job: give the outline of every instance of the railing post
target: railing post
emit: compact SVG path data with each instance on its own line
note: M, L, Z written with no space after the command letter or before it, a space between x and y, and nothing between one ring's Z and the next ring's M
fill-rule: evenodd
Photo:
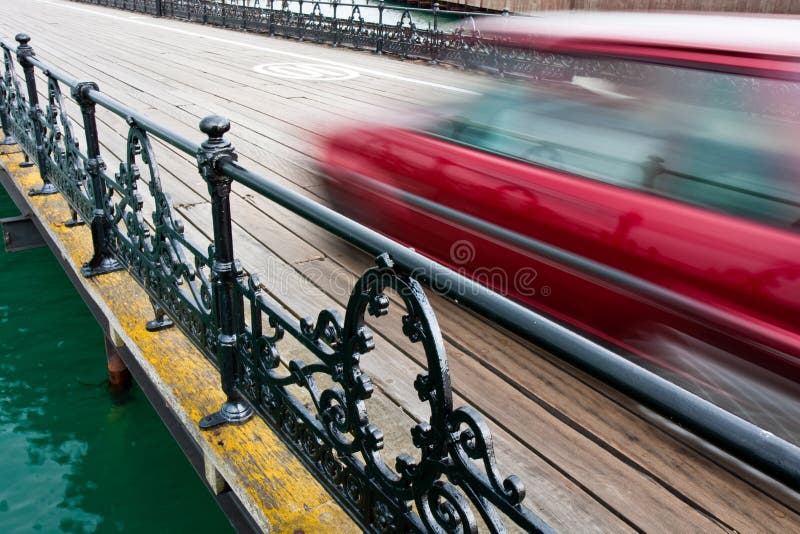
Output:
M432 63L437 63L438 61L439 36L438 31L438 20L440 8L439 7L439 3L435 2L433 5L433 31L431 53L431 59Z
M106 188L102 173L105 168L105 164L100 154L99 139L96 122L96 104L89 96L89 92L100 90L95 82L80 82L72 90L72 96L79 105L81 110L87 147L87 159L85 163L85 167L90 183L94 203L91 224L91 230L93 245L93 256L90 261L84 264L81 269L81 274L87 278L123 269L123 265L113 256L110 237L111 232L106 195Z
M225 117L209 116L200 121L200 129L208 136L197 156L199 172L205 180L211 197L214 240L214 254L212 268L212 299L218 328L217 347L218 364L220 369L222 388L228 398L218 411L201 419L199 426L203 430L227 423L242 423L250 419L254 412L236 389L238 369L237 346L237 326L239 322L235 288L237 269L234 259L230 202L231 179L220 171L222 162L236 160L237 156L230 142L223 136L230 128L230 123Z
M302 42L304 39L304 30L303 7L303 0L299 0L299 4L298 19L299 25L298 29L299 33L299 38L298 40Z
M505 57L503 53L498 50L497 55L497 60L498 74L501 78L505 76ZM509 17L510 12L507 6L502 10L502 17Z
M378 7L379 12L378 31L378 37L376 45L376 53L381 54L383 53L384 37L384 28L383 17L384 9L385 5L383 0L380 0Z
M269 33L271 36L275 36L274 11L274 0L269 0L269 11L270 9L269 18Z
M27 88L30 118L35 144L35 156L43 183L41 189L32 189L28 192L30 196L53 194L59 192L55 186L46 176L46 159L44 142L45 134L42 128L42 118L43 114L39 104L34 68L33 64L30 59L35 56L33 48L29 45L30 38L27 34L22 33L15 35L15 39L19 44L17 51L17 58L23 70ZM22 166L32 166L32 162L25 162Z
M333 14L332 24L333 28L333 46L336 47L339 42L339 27L338 23L337 12L338 0L332 0Z

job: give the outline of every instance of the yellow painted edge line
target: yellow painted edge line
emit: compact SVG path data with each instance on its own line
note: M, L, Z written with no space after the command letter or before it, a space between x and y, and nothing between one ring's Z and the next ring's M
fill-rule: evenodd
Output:
M24 196L33 214L41 221L63 257L82 281L86 292L102 311L109 323L109 336L124 343L180 421L201 449L205 457L223 477L263 531L284 532L355 532L358 527L264 421L257 417L243 425L222 427L208 432L201 432L196 424L200 418L218 409L224 400L218 372L176 327L153 334L145 330L144 324L153 317L151 305L145 293L125 270L88 279L80 277L79 267L93 255L89 226L69 228L62 223L69 218L69 206L60 194L29 197L27 191L42 184L37 167L21 168L22 154L9 146L0 150L0 162Z

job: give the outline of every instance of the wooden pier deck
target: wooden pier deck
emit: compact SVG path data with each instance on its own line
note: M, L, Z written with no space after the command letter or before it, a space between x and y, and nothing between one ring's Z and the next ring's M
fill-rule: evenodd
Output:
M560 532L800 532L800 496L686 433L594 379L444 299L429 294L444 334L457 405L468 403L480 410L491 423L501 474L518 473L527 487L526 503ZM19 32L28 32L37 55L76 77L97 82L105 92L189 138L202 140L197 122L210 113L228 116L233 124L230 136L243 164L298 192L324 202L320 178L314 174L314 156L326 129L342 122L382 118L417 105L430 105L482 91L490 81L486 77L437 66L380 57L373 54L201 26L57 0L5 1L1 3L0 31L6 40ZM236 249L243 264L260 277L273 296L299 317L314 316L325 307L342 308L358 275L371 265L373 259L267 200L235 185L232 206ZM425 357L398 332L379 323L370 325L376 333L376 348L363 363L379 390L368 406L384 429L388 453L413 449L405 440L414 421L427 416L412 385ZM156 149L163 184L185 222L187 236L205 245L212 234L208 194L193 160L161 143ZM268 498L256 498L242 488L264 484L262 473L276 457L232 454L228 471L244 478L234 490L247 507L269 508ZM127 126L121 118L98 111L102 155L110 169L117 167L124 153ZM253 71L255 66L287 63L324 65L346 79L328 81L281 78ZM276 439L252 437L265 430L260 422L224 430L226 443ZM314 527L293 525L302 514L280 518L286 529ZM212 407L218 400L204 398L201 402ZM185 413L187 424L200 413ZM70 113L78 123L80 115L74 107ZM222 450L217 450L218 461L226 461ZM154 336L178 336L176 332Z

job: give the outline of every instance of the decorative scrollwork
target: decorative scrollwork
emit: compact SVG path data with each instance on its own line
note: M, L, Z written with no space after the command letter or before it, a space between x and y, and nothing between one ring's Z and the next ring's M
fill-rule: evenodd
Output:
M146 132L131 120L127 143L127 161L121 164L113 179L104 177L116 194L112 221L116 242L117 256L150 294L176 322L189 337L208 355L215 354L215 335L209 335L212 321L211 288L207 273L211 255L202 252L185 238L182 220L175 217L172 203L168 195L163 191L154 152ZM145 209L153 211L150 218L145 217Z
M42 127L45 132L44 152L46 167L40 171L53 181L72 207L85 221L92 220L94 201L92 188L87 185L87 175L79 143L73 133L72 123L64 109L62 94L58 81L52 77L48 77L48 95L46 112L42 119Z
M380 532L412 531L477 532L479 516L491 532L504 532L503 515L531 532L549 531L549 527L523 506L524 488L515 475L502 480L496 468L489 427L477 412L468 406L453 410L449 370L439 326L420 284L394 270L392 260L385 254L378 257L377 266L364 273L352 291L343 320L334 310L322 310L315 321L304 319L297 321L268 297L254 276L241 277L237 289L249 304L251 323L243 328L237 348L241 368L239 388L260 411L277 426L344 501L367 518L371 529ZM405 306L401 329L410 342L420 344L426 356L427 371L420 374L414 384L420 400L428 404L430 417L410 430L419 460L406 453L394 458L393 467L383 458L384 434L370 419L366 401L375 393L372 381L360 363L374 347L373 335L366 323L366 316L379 317L387 315L391 303L387 290L397 295ZM308 363L295 358L282 367L278 345L286 332L304 345L313 357ZM299 386L308 396L308 402L301 402L290 390ZM264 332L265 316L273 333Z
M386 28L384 32L384 50L398 54L404 57L427 58L433 59L435 57L432 53L432 47L436 41L434 33L430 28L426 29L420 29L414 20L412 14L409 10L404 10L397 24Z
M24 95L11 51L8 47L3 46L4 71L2 84L5 109L9 120L9 130L28 156L36 153L36 141L33 122L31 118L31 109L27 99Z

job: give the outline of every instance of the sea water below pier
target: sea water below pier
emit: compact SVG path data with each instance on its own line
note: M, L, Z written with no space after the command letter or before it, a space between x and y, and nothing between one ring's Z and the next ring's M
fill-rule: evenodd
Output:
M108 388L102 332L48 247L7 254L0 244L0 534L40 532L99 533L131 532L184 533L230 533L233 529L141 391L135 386L124 395L112 395ZM19 214L5 191L0 186L0 218Z

